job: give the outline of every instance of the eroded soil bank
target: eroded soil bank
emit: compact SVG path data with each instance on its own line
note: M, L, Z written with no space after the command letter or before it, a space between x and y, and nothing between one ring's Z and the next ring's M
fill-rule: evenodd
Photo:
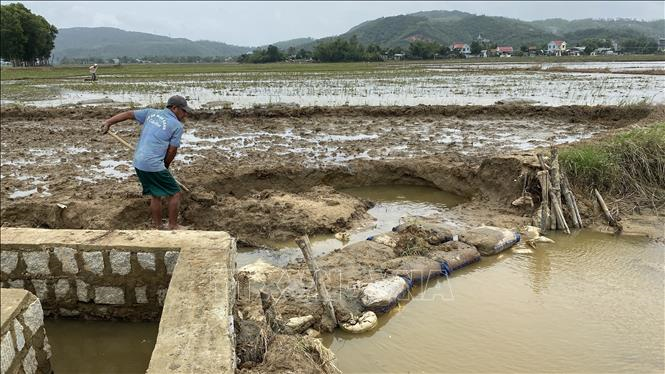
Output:
M193 190L184 194L181 212L182 223L194 229L229 231L240 239L240 243L259 244L267 240L284 240L306 233L311 234L345 231L368 219L366 212L371 203L337 192L336 188L375 185L406 184L432 186L470 198L471 202L456 209L459 213L488 223L513 225L525 220L522 213L506 203L520 195L525 173L536 165L533 148L561 144L607 133L632 124L652 113L652 107L543 107L500 105L487 107L469 106L369 107L307 108L277 106L244 110L201 111L187 122L181 148L173 168L178 179ZM107 229L144 229L149 227L148 200L140 195L140 186L131 167L132 153L112 138L98 134L99 122L119 111L112 108L89 107L65 109L2 109L2 224L13 226ZM138 139L139 127L134 121L115 125L114 130L132 144Z

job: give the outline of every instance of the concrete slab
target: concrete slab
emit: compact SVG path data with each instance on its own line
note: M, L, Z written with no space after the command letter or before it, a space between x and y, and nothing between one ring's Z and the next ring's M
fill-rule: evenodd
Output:
M30 292L22 289L10 289L0 288L0 322L1 330L3 333L10 328L10 322L21 310L23 305L30 299Z
M188 247L182 249L168 291L159 328L158 338L147 373L159 374L164 373L230 373L235 371L235 343L233 334L232 311L235 287L233 276L235 269L228 263L233 259L228 255L236 250L222 247L212 248Z

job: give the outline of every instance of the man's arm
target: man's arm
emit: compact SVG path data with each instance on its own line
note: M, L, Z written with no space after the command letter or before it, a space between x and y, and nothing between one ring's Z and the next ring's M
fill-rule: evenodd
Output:
M109 130L111 126L112 125L116 123L135 118L134 113L134 111L127 111L118 114L104 121L101 127L101 130L102 134L106 134Z
M168 169L171 163L175 157L177 153L178 147L177 147L170 145L169 146L167 150L166 156L164 160L165 167Z

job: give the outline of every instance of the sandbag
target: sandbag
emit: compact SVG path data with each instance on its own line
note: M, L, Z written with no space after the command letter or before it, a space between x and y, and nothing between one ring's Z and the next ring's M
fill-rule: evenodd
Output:
M437 223L418 220L412 222L406 222L392 228L392 231L398 233L405 231L410 228L415 226L422 231L428 233L427 238L429 244L434 245L440 244L452 240L453 236L452 230L440 223Z
M457 270L475 262L479 261L481 256L476 247L466 243L455 241L444 243L443 250L435 251L431 251L428 255L429 258L440 263L445 262L447 263L451 270Z
M366 311L361 315L357 317L353 316L350 320L340 323L340 327L345 331L352 333L363 333L371 330L377 326L378 319L375 313L371 311Z
M507 229L491 226L481 226L465 231L460 235L459 240L465 243L475 246L482 256L487 256L497 254L519 242L520 238L520 234Z
M429 258L421 256L405 256L389 260L382 264L382 268L388 273L408 278L411 282L410 283L426 281L431 277L442 276L441 263Z
M405 295L409 288L407 281L403 278L398 276L393 276L369 284L362 290L361 303L365 309L381 313L385 312L392 308L397 302L399 298Z
M387 232L389 233L383 233L368 237L367 240L371 241L391 247L391 248L395 248L397 244L396 239L396 234L392 232Z

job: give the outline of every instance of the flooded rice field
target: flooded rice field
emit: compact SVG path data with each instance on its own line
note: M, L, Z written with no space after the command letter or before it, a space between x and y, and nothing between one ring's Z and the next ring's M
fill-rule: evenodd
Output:
M392 372L453 373L564 372L587 373L627 372L638 373L662 373L665 365L664 336L664 313L665 245L639 238L619 237L580 230L570 235L552 235L557 244L543 245L527 253L513 249L493 257L485 257L478 263L453 273L449 279L439 278L412 293L412 298L400 302L400 306L379 318L379 328L361 336L340 332L325 337L324 341L336 354L339 368L344 372L361 373Z
M27 81L3 81L2 104L16 103L44 107L79 105L143 106L164 103L174 91L187 96L193 108L250 108L254 106L281 103L304 106L366 105L370 106L415 105L490 105L500 101L522 101L537 105L553 106L568 105L610 105L640 103L664 103L665 67L663 62L577 62L536 64L528 63L411 63L388 62L381 64L372 64L370 69L330 72L224 72L213 74L194 74L139 76L100 73L98 82L82 82L82 77ZM21 96L21 91L35 94Z

